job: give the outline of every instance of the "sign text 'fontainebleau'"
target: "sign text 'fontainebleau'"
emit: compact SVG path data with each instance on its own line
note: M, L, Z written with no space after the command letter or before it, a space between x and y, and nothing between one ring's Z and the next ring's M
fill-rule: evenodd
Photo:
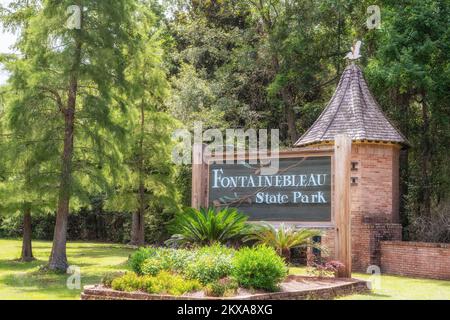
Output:
M250 220L307 222L331 222L331 157L327 156L320 157L296 158L285 158L279 159L279 169L277 173L272 175L260 175L262 164L250 164L246 162L240 162L220 164L213 163L209 164L209 204L217 208L228 207L236 207L242 212L249 215Z

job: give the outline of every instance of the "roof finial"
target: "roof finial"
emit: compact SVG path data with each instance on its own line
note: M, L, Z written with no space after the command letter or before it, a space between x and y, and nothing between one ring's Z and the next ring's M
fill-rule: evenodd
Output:
M347 53L347 54L345 57L345 59L354 60L356 60L360 58L361 57L360 53L360 49L362 42L358 40L352 47L351 49L352 51Z

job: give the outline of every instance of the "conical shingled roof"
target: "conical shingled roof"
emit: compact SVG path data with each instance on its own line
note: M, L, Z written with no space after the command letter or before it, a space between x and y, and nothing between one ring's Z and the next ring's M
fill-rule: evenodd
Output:
M352 62L344 71L334 94L327 106L317 120L311 127L295 144L296 147L326 142L332 142L337 134L346 133L355 141L389 142L398 143L404 145L410 145L402 134L391 124L384 114L369 90L360 68Z

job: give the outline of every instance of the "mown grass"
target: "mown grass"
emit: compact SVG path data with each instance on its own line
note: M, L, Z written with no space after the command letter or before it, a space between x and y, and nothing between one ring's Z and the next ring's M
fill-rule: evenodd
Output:
M381 275L380 277L379 288L374 287L370 293L364 294L357 294L338 298L338 300L450 300L450 281L426 279L412 278L400 276L386 275ZM351 277L366 280L374 279L369 274L353 273ZM306 274L306 268L290 268L290 274Z
M51 248L51 242L33 241L33 254L37 260L27 263L17 261L21 248L21 242L17 240L0 240L0 299L80 299L81 289L69 289L67 286L68 274L60 274L40 270L40 267L47 263ZM80 267L81 281L81 288L85 285L99 283L103 275L109 271L124 270L128 268L126 261L132 250L123 245L79 242L69 242L67 248L67 253L70 265Z
M51 247L51 242L33 241L33 254L38 259L27 264L16 260L20 256L21 240L0 240L0 299L80 299L81 289L69 289L65 283L70 275L41 271L39 267L47 263ZM126 262L129 254L134 250L124 245L113 244L78 242L69 242L67 252L70 264L81 268L81 288L86 285L99 283L106 272L124 270L128 269ZM381 289L374 289L370 294L346 296L339 299L441 299L450 300L450 281L445 281L409 278L405 277L381 275ZM290 273L295 274L305 274L305 268L291 268ZM370 275L355 273L354 278L369 279Z

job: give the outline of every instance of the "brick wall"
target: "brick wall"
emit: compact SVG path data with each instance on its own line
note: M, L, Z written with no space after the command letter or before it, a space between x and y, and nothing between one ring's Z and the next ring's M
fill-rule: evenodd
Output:
M351 198L352 222L361 223L363 219L371 218L376 220L376 222L398 222L399 168L398 164L399 154L399 146L395 145L369 144L352 144L352 161L357 163L357 169L351 171L351 176L357 178L356 183L351 188Z
M380 265L380 240L401 240L402 229L399 220L398 206L399 200L399 146L394 144L353 143L351 159L356 165L351 171L351 177L355 179L350 188L351 204L352 263L352 271L365 272L368 266L373 264ZM328 257L333 260L335 253L335 229L324 229L324 235L321 243L328 248Z
M351 185L352 245L352 270L365 272L368 266L373 264L380 265L379 240L401 240L401 225L397 224L398 220L398 210L399 170L398 165L399 149L398 145L383 144L355 143L352 147L352 161L357 163L356 170L351 170L351 176L357 180Z
M381 270L383 273L436 279L450 279L450 244L425 243L421 242L382 241L380 246L381 252Z
M371 265L381 265L380 259L381 255L380 250L380 242L384 240L401 240L402 230L401 225L393 223L364 223L358 224L352 223L352 271L366 272L367 267ZM334 259L335 249L335 229L326 229L322 238L322 243L327 249L327 255L330 259Z

